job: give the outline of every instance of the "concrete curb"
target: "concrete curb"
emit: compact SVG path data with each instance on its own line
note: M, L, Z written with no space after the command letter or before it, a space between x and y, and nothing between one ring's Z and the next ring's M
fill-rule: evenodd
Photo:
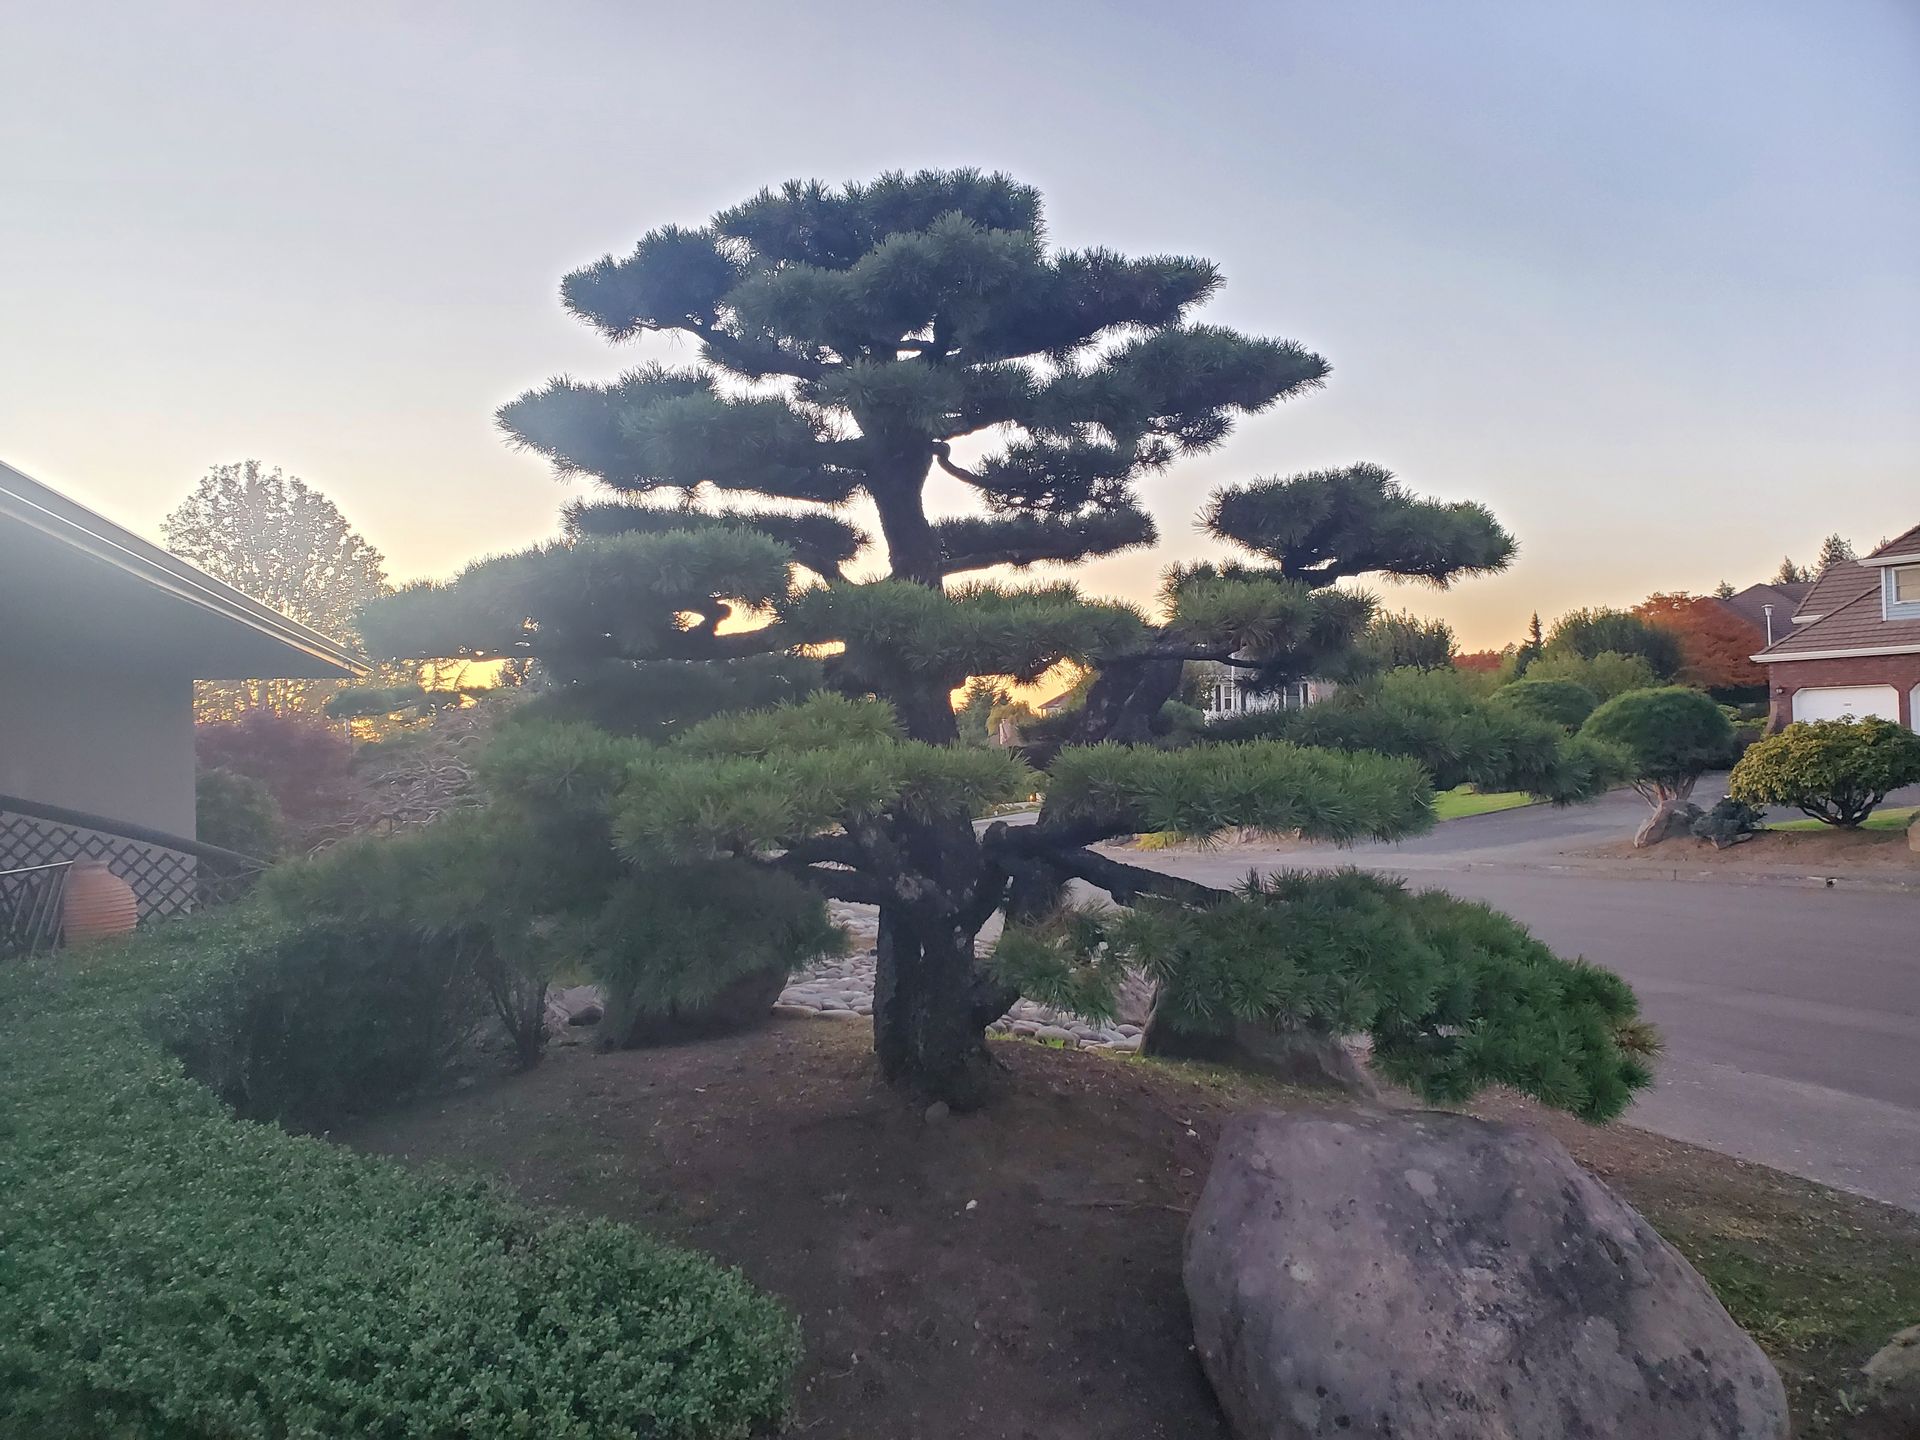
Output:
M1387 870L1410 875L1423 872L1452 873L1479 871L1489 873L1528 873L1690 883L1722 884L1920 895L1920 877L1911 880L1870 876L1829 875L1782 871L1744 871L1630 863L1615 865L1536 862L1472 861L1432 865L1411 865L1369 860L1357 862L1361 868Z

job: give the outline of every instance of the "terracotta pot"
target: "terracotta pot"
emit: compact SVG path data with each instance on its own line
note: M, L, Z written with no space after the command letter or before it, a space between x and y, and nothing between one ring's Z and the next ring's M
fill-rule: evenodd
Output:
M68 873L62 905L62 922L65 941L72 946L103 938L127 934L134 929L138 918L138 906L133 892L124 880L112 873L104 861L81 860L74 863Z

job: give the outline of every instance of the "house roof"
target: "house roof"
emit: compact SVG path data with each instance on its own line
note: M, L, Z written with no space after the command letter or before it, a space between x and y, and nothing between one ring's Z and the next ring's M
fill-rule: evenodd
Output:
M1814 621L1800 626L1752 658L1764 664L1784 660L1877 654L1920 653L1920 619L1883 619L1878 583Z
M1876 567L1915 561L1920 561L1920 524L1912 528L1882 545L1862 559L1864 565Z
M1794 616L1796 622L1803 624L1831 613L1863 595L1877 591L1879 584L1878 574L1857 561L1839 561L1822 572L1803 598Z
M0 462L0 611L9 617L7 643L41 649L52 656L185 673L195 679L350 678L366 667L341 644L255 600L7 464Z
M1773 606L1774 632L1778 634L1789 628L1794 616L1811 586L1808 582L1753 584L1719 602L1752 626L1756 632L1765 635L1767 628L1766 606Z

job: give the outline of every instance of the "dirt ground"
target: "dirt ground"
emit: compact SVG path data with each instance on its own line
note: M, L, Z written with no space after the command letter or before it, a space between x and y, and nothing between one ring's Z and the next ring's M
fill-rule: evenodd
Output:
M1749 841L1721 850L1691 839L1677 839L1636 851L1630 839L1570 852L1569 856L1635 861L1666 868L1738 871L1777 871L1821 875L1855 875L1920 881L1920 853L1910 849L1904 831L1834 831L1824 832L1762 832Z
M864 1024L790 1019L745 1036L648 1051L558 1050L530 1075L489 1080L370 1122L343 1138L357 1148L501 1176L528 1198L629 1220L718 1255L796 1308L808 1342L788 1435L856 1440L1041 1440L1225 1440L1225 1426L1193 1354L1179 1271L1182 1234L1223 1121L1246 1105L1322 1103L1265 1082L1206 1069L1004 1042L1001 1097L983 1114L932 1119L876 1083ZM1596 1132L1512 1098L1493 1101L1490 1113L1547 1123L1709 1271L1753 1290L1728 1302L1783 1364L1807 1436L1843 1436L1846 1373L1897 1326L1886 1318L1920 1302L1920 1219L1623 1127Z

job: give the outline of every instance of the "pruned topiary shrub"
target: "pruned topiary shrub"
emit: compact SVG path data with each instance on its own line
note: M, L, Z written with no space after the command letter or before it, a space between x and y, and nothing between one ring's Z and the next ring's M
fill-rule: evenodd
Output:
M1730 762L1734 743L1733 727L1720 707L1702 692L1683 686L1667 686L1618 695L1595 710L1582 726L1579 737L1614 748L1631 761L1631 784L1655 809L1635 837L1636 846L1652 845L1676 833L1685 833L1693 817L1682 813L1701 774Z
M734 1272L613 1223L539 1214L478 1183L446 1184L232 1115L153 1040L138 1018L207 983L202 968L225 963L216 949L169 936L97 952L81 970L69 959L0 969L0 1433L17 1436L249 1440L288 1436L421 1437L660 1437L669 1440L730 1440L771 1429L781 1415L799 1343L793 1319Z
M1495 691L1493 698L1524 713L1553 724L1569 732L1578 730L1601 701L1594 691L1572 680L1528 677L1518 680Z
M1437 891L1411 892L1393 879L1351 869L1252 876L1232 895L1196 909L1174 903L1180 897L1142 898L1130 911L1096 906L1068 908L1041 926L1007 928L993 953L997 974L1060 1007L1103 1018L1110 1015L1120 986L1135 966L1157 985L1148 1049L1161 1029L1230 1041L1244 1025L1313 1046L1353 1033L1371 1036L1375 1069L1434 1103L1462 1102L1488 1086L1501 1083L1593 1122L1615 1118L1652 1076L1648 1061L1659 1045L1629 986L1608 971L1557 956L1519 923L1486 906Z
M244 1116L317 1129L391 1102L446 1072L483 1017L470 971L452 936L430 943L410 928L325 914L287 920L265 905L247 904L212 918L165 927L146 940L139 953L149 965L166 964L178 977L146 998L145 1017L152 1032L194 1077Z
M1845 828L1859 827L1892 790L1920 782L1920 735L1886 719L1871 717L1865 719L1797 722L1751 746L1733 770L1728 788L1731 796L1757 804L1790 805L1828 825Z

